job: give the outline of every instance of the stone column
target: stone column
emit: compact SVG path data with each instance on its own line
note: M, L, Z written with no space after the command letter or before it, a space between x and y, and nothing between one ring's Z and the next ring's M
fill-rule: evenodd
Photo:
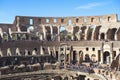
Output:
M95 27L92 32L91 40L96 40L94 39L95 33L95 31L96 27Z
M114 40L117 40L117 33L115 33Z
M0 34L3 39L3 32L1 27L0 29Z
M66 45L64 48L64 69L66 69L66 56L67 58L66 53Z
M103 63L103 51L101 51L101 63Z
M19 17L17 17L17 24L16 25L18 33L19 32L21 32L19 25Z
M46 32L45 25L42 25L44 37L44 40L46 40Z
M61 64L60 58L61 50L60 52L60 48L59 46L58 53L58 60Z
M107 40L107 33L105 33L105 40Z
M99 39L97 40L101 40L101 35L100 37L101 34L101 32L98 36Z
M114 43L111 43L110 50L110 63L112 63L113 59L113 46L112 48L113 44Z
M51 55L50 48L51 47L46 48L48 49L49 55Z
M69 58L68 61L70 65L71 62L71 52L69 52Z
M58 41L60 41L60 26L58 26Z
M78 50L77 52L77 57L78 65L80 62L80 55Z
M101 60L100 58L102 64L103 62L103 46L104 44L102 42L101 51L101 56L100 54L101 58Z
M44 54L42 46L40 46L40 55L44 55Z
M0 56L3 57L3 54L1 48L0 49Z
M74 30L74 26L72 26L72 35L71 39L74 40L74 36L73 32Z
M84 40L87 40L87 37L90 30L90 27L88 25L86 30L85 31L85 35L84 33L85 37L84 35Z

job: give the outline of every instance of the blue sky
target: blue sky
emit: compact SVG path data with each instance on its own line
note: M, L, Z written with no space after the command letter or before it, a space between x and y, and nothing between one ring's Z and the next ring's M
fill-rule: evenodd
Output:
M118 0L0 0L0 23L13 23L14 18L16 15L27 16L56 16L54 17L61 16L59 17L66 16L85 16L96 15L113 14L118 14L119 16L119 20L120 18L120 1Z

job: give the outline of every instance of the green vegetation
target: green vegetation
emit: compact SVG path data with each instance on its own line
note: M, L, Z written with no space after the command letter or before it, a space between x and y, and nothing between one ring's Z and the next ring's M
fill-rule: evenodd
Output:
M12 37L12 39L16 41L17 39L17 34L14 34Z

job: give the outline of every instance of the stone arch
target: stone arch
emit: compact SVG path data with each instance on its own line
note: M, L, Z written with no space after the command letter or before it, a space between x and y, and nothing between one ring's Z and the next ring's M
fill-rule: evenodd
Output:
M61 26L60 29L60 40L63 41L65 40L67 35L67 31L64 26Z
M46 39L49 41L51 41L51 30L50 26L45 26L46 32Z
M111 28L113 29L108 29L107 34L107 39L111 40L115 40L115 33L117 30L117 28Z
M87 37L87 40L91 40L92 36L92 33L95 27L94 25L93 25L89 27L87 31L87 35L86 33Z
M58 40L58 28L57 27L53 27L53 38L55 41Z
M85 26L81 27L82 35L81 36L81 40L84 40L85 35L85 31L87 28L88 27Z
M75 26L73 29L74 40L79 40L77 38L77 34L80 35L78 34L79 28L78 26Z
M93 40L98 40L99 39L99 35L98 37L101 26L97 26L95 29L94 33L92 34L93 36Z
M77 51L74 50L73 53L73 63L76 63L77 57Z
M91 61L90 58L89 54L85 54L85 62L90 62Z
M106 50L103 54L103 63L105 64L110 63L110 53L107 51Z
M100 39L103 40L105 40L105 33L101 33L100 35Z
M115 40L115 34L117 30L117 28L112 28L111 39L111 40Z
M3 39L4 41L8 41L9 37L8 33L4 32L3 33Z
M108 29L107 34L107 39L111 39L111 29Z

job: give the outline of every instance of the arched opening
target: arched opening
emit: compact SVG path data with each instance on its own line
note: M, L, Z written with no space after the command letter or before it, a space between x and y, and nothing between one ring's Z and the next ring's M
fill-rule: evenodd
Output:
M115 34L117 30L117 28L113 28L112 31L111 36L111 40L115 40Z
M28 51L28 55L31 55L30 51Z
M110 63L110 53L107 51L103 53L103 63L106 64Z
M91 61L90 58L89 54L86 54L85 57L85 62L90 62Z
M58 40L58 28L57 27L53 27L53 40L56 41Z
M115 40L115 33L117 29L115 28L111 29L110 28L107 32L107 39L111 40Z
M81 27L82 35L81 36L81 40L84 40L85 34L85 32L86 26L82 26L84 27Z
M78 17L76 20L76 23L80 22L79 21Z
M60 29L60 40L62 41L66 40L67 34L67 32L64 26L61 26Z
M75 51L73 51L73 63L74 65L77 61L77 52Z
M68 21L68 25L71 25L72 24L72 20L70 18Z
M74 26L73 32L74 36L74 40L78 40L78 37L76 36L79 36L78 30L79 32L79 27L77 25L75 28Z
M94 18L91 18L91 22L94 22Z
M9 37L7 33L5 32L3 32L3 39L4 41L8 41Z
M94 35L93 39L95 40L98 40L99 39L99 35L98 37L100 30L101 26L97 26L95 29L94 33L93 37Z
M58 51L56 51L56 60L58 60Z
M45 29L46 27L46 37L48 41L51 41L51 31L50 26L46 26Z
M105 34L103 33L101 33L100 38L101 40L105 40Z
M91 25L89 29L88 30L87 36L88 34L87 39L87 40L91 40L92 36L93 29L97 26L92 25L92 27Z

